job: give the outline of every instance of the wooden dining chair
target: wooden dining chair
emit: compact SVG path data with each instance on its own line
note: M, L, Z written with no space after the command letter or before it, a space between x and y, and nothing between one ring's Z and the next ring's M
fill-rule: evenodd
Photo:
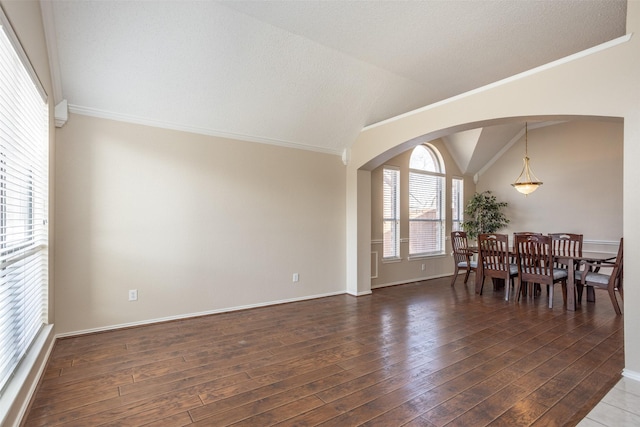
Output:
M617 255L614 261L602 261L598 262L582 261L581 266L580 274L577 280L577 288L584 286L595 288L606 289L610 297L614 309L617 315L621 315L622 312L617 300L615 291L617 290L623 300L623 239L621 237ZM600 273L599 269L611 267L611 274Z
M537 235L543 235L543 233L537 232L530 232L526 231L528 232L513 232L514 238L513 242L515 247L515 240L516 236L520 236Z
M549 235L552 239L552 249L554 255L567 256L574 257L572 256L582 257L583 238L583 234L565 233L550 233Z
M554 268L554 259L552 249L552 242L551 237L542 235L515 235L515 244L519 281L517 296L518 301L523 291L523 286L534 283L548 285L549 308L553 308L554 284L561 283L563 292L563 300L566 305L566 283L568 276L567 271L559 268Z
M484 279L487 277L494 279L503 279L505 286L505 300L509 300L510 289L514 283L514 277L518 276L518 270L517 265L511 263L510 260L508 235L504 234L480 234L478 237L478 262L481 263L481 285L479 293L482 294L482 290L484 283Z
M544 235L540 232L522 231L518 232L514 232L513 243L514 249L515 247L516 236L538 235ZM540 294L540 284L534 283L532 287L535 294ZM524 297L527 295L529 286L522 288ZM517 264L515 256L512 261ZM515 249L511 252L515 254ZM520 287L524 284L520 283Z
M582 257L583 235L574 233L548 233L552 240L552 252L555 256L578 257ZM561 262L555 261L554 263L554 267L566 270L568 275L568 265ZM578 271L578 265L576 264L572 266L577 273ZM581 291L578 295L582 295ZM579 293L576 293L576 299L578 294Z
M451 239L453 251L454 264L454 275L452 279L451 286L454 286L456 280L458 275L459 271L464 270L465 272L464 282L466 285L471 271L477 272L477 262L472 260L473 252L469 249L466 231L455 231L451 233Z

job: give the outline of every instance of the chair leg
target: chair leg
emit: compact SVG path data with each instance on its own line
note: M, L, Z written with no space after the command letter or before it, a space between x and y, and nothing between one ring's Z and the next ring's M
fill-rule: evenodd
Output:
M577 297L576 302L580 304L582 303L582 294L583 296L586 290L586 302L596 302L595 293L595 289L593 286L587 285L580 285L576 284L576 291L578 296ZM579 289L579 286L582 286L582 289Z
M451 286L454 286L456 280L458 275L458 271L459 271L457 267L454 271L454 275L452 279Z
M505 286L505 300L508 301L511 296L511 291L515 292L516 290L514 281L513 277L510 277L507 282Z
M467 268L464 280L464 284L468 284L467 283L470 273L470 268Z
M515 301L520 301L520 298L523 292L523 285L522 281L518 280L518 285L516 291Z
M584 290L584 285L580 283L576 283L575 289L576 288L577 297L576 302L580 304L581 304L583 292Z
M535 284L534 285L534 296L539 295L541 295L541 284L537 283ZM549 290L548 284L547 287L547 294Z
M608 291L614 310L615 311L617 315L621 315L622 313L616 298L614 289L609 289Z
M528 284L527 282L523 282L519 279L518 296L518 301L520 297L520 296L527 297Z

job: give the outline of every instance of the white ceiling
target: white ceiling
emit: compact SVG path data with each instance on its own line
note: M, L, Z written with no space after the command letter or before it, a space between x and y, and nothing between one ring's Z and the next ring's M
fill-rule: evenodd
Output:
M598 0L342 1L114 1L41 0L57 87L55 100L67 99L73 112L252 141L284 145L337 154L350 146L365 126L459 94L536 67L625 35L626 0ZM513 125L447 137L446 143L463 172L477 173L524 125Z

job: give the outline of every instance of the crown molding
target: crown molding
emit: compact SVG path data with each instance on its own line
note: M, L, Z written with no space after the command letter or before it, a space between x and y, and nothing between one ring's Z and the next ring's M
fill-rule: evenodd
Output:
M87 107L71 104L69 104L69 111L76 114L117 121L143 125L153 127L204 135L271 145L304 150L326 154L341 156L342 152L338 150L333 150L322 147L307 145L288 141L243 134L232 133L209 128L205 128L158 120L151 119L137 116L113 112Z

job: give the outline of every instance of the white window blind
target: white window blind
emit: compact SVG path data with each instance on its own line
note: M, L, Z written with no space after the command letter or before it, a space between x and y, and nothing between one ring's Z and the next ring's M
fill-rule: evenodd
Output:
M14 35L5 16L0 10L0 95L0 392L4 389L47 317L48 264L47 255L48 228L47 224L48 194L48 110L44 93Z
M385 167L383 170L383 258L398 258L400 255L400 228L399 224L400 212L400 173L398 169Z
M423 145L415 147L410 160L409 185L409 255L431 255L444 253L445 212L444 208L445 198L445 179L441 162L434 149Z
M462 225L461 225L464 220L463 214L464 214L463 196L463 192L464 188L463 179L457 178L452 178L452 231L462 231Z

